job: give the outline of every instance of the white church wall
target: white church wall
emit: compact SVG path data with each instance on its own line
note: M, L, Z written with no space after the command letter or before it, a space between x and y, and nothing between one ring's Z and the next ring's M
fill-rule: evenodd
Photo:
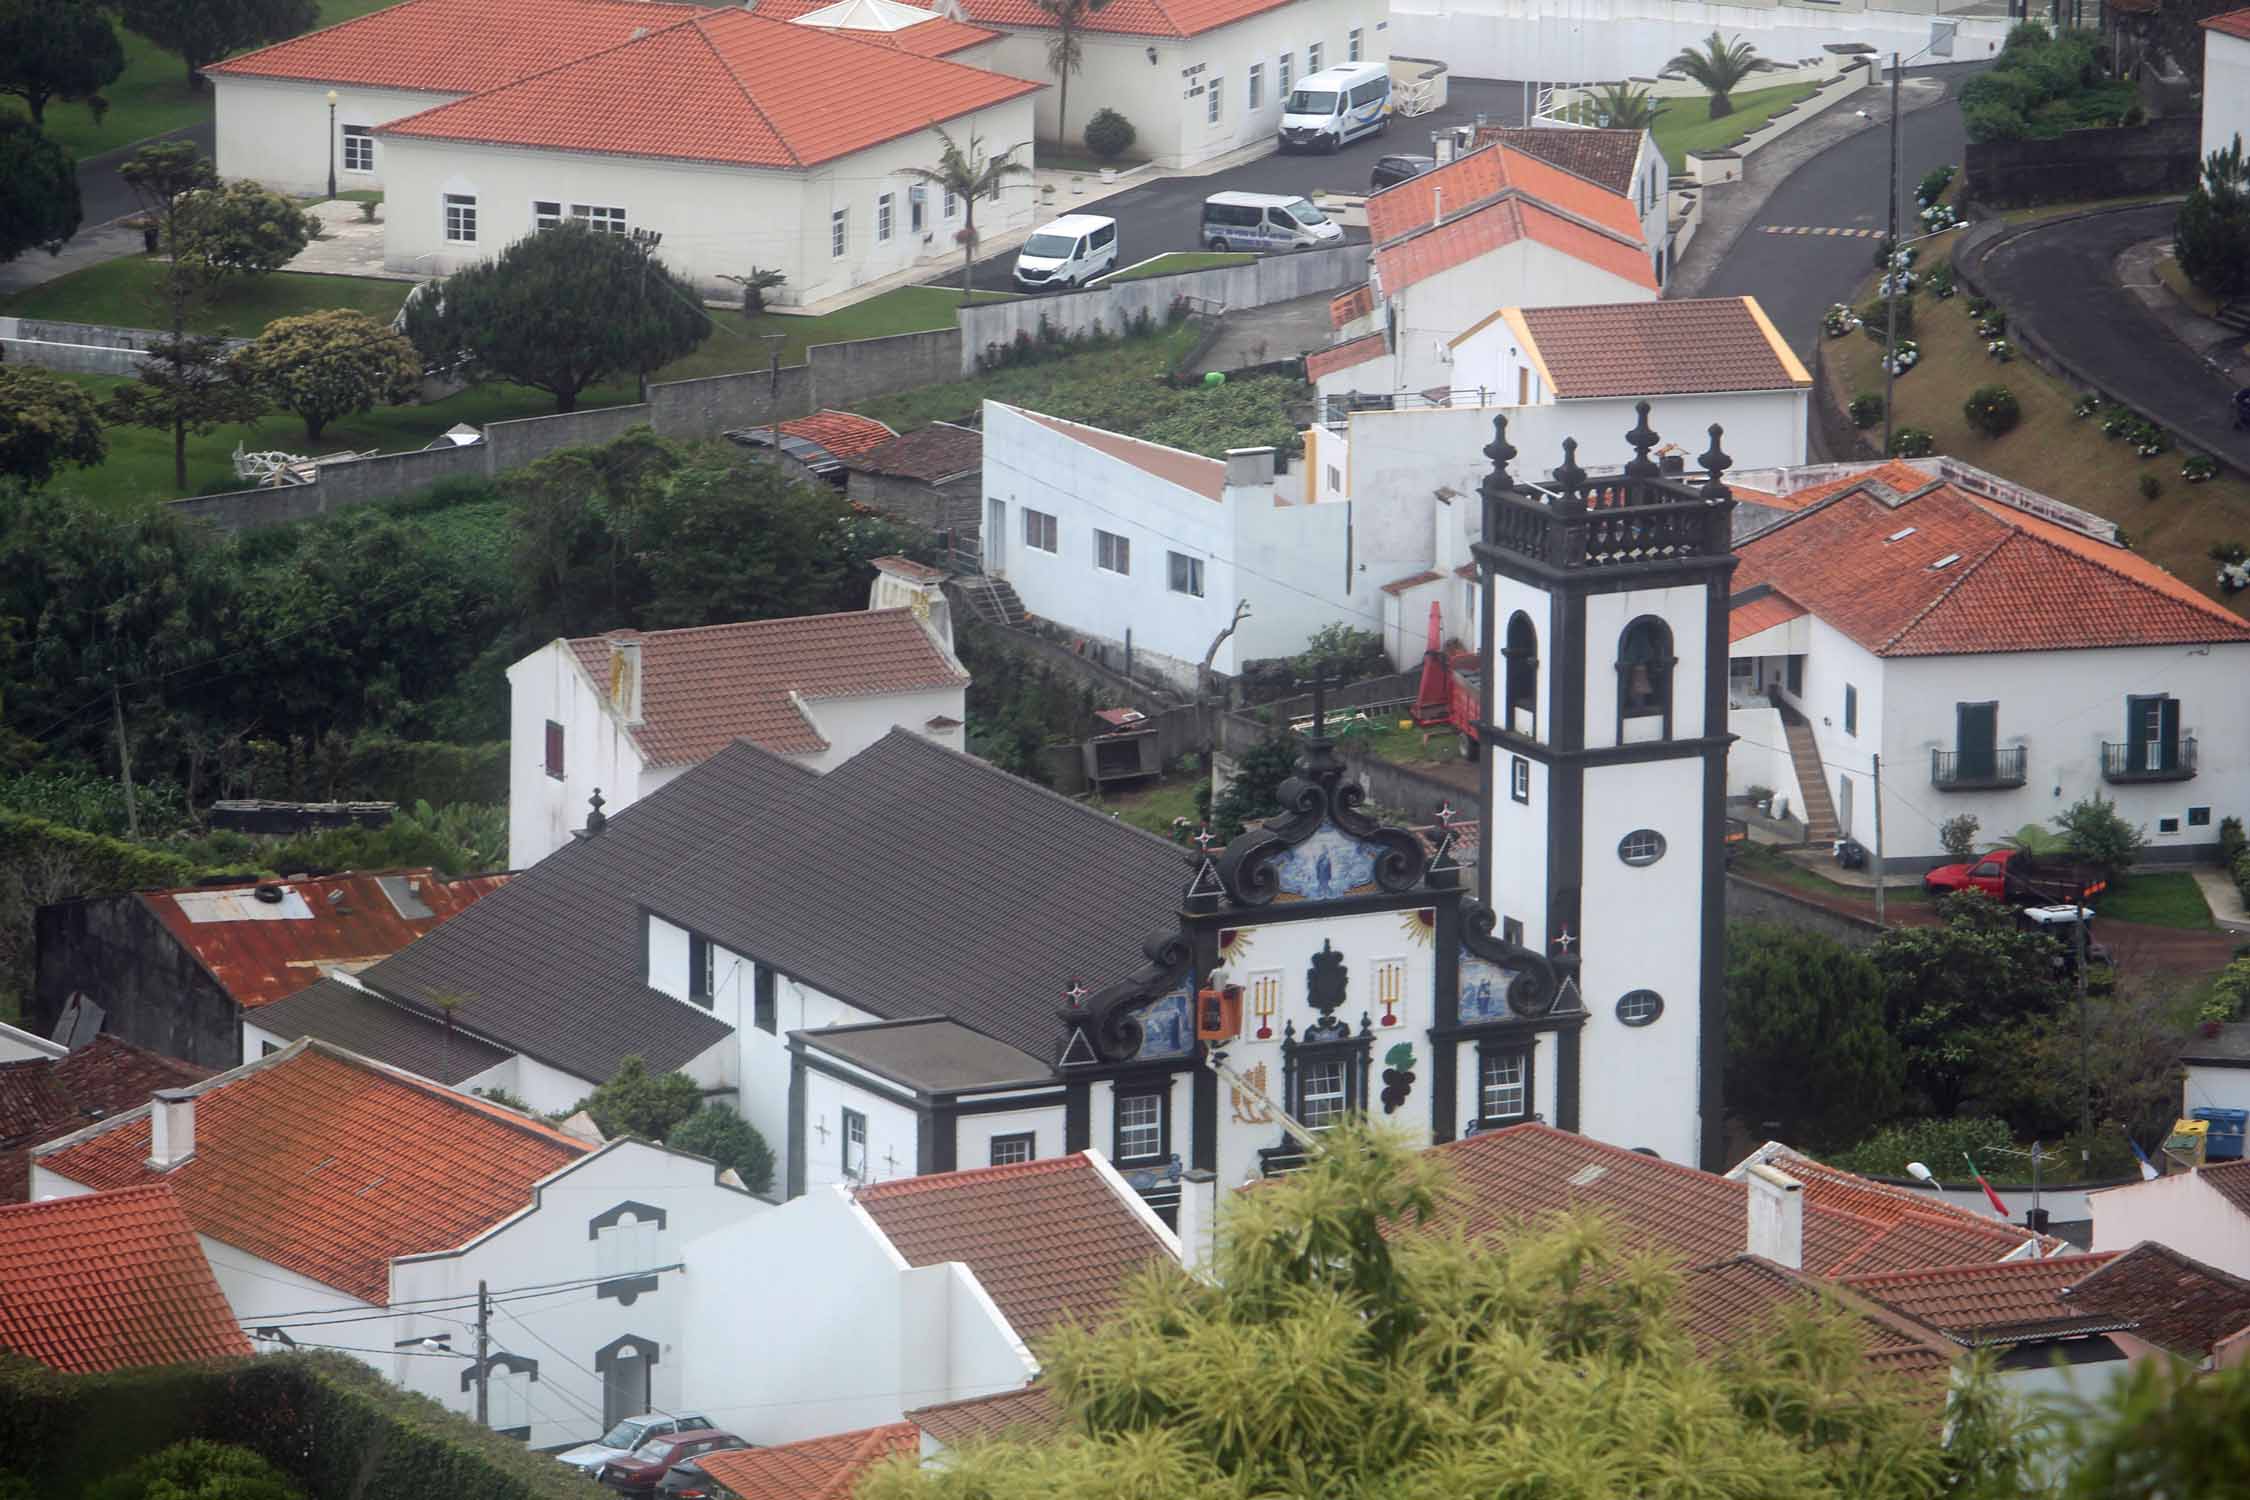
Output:
M998 1137L1029 1134L1034 1137L1034 1160L1044 1160L1064 1156L1064 1110L1060 1104L1031 1109L959 1115L956 1133L956 1163L959 1170L991 1165L991 1142Z
M1706 663L1707 590L1683 586L1592 595L1586 599L1586 646L1585 745L1592 749L1620 744L1619 685L1615 664L1625 627L1642 616L1656 616L1670 628L1674 655L1671 738L1690 738L1724 730L1723 723L1706 729L1703 686ZM1623 726L1623 743L1658 737L1650 731L1656 719L1631 721Z
M875 1182L916 1175L920 1126L916 1112L865 1087L809 1069L805 1072L803 1117L808 1135L805 1145L806 1192L846 1183L844 1111L856 1112L866 1123L864 1170L855 1174L860 1181Z

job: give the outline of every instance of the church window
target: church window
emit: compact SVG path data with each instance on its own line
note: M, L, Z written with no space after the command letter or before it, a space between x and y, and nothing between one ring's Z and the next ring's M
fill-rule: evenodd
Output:
M1507 716L1503 727L1516 733L1536 735L1539 660L1536 630L1527 613L1518 611L1509 619L1503 653L1505 661L1504 694Z
M1028 1132L994 1136L989 1143L990 1165L998 1166L1022 1163L1034 1160L1036 1156L1036 1135Z
M1510 780L1510 790L1512 801L1528 804L1530 800L1530 763L1526 757L1516 756L1511 759Z
M1119 1161L1141 1161L1162 1157L1165 1153L1165 1094L1153 1090L1118 1094L1115 1101L1115 1159Z
M778 1025L776 994L776 971L768 966L761 964L756 967L754 983L754 1025L768 1033L777 1033Z
M1501 925L1503 942L1518 949L1524 946L1525 929L1521 920L1514 917L1503 917Z
M1616 1012L1618 1020L1627 1026L1644 1027L1654 1022L1662 1014L1664 1001L1657 991L1638 989L1626 993L1617 1003Z
M843 1176L849 1181L864 1181L866 1177L868 1133L866 1116L861 1112L846 1108L841 1111L842 1125L842 1156L841 1165Z
M1630 832L1621 839L1618 848L1619 858L1626 864L1637 867L1651 865L1663 857L1667 848L1666 840L1659 831L1643 828Z
M1621 638L1618 659L1620 714L1626 718L1657 716L1669 717L1674 663L1672 635L1665 623L1652 616L1642 616L1628 625Z
M1482 1052L1479 1059L1479 1099L1480 1121L1487 1126L1528 1119L1530 1112L1530 1053L1524 1049Z
M1349 1069L1345 1059L1337 1058L1309 1062L1303 1065L1298 1114L1299 1123L1312 1130L1323 1130L1337 1122L1349 1109Z

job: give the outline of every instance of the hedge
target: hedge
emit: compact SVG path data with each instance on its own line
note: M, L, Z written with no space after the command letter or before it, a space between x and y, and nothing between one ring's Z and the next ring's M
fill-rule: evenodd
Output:
M0 811L0 868L23 861L67 855L77 872L78 895L99 896L140 889L187 885L201 872L196 864L181 856L36 818Z
M43 1494L76 1495L88 1484L171 1444L198 1436L255 1450L319 1500L424 1500L455 1496L489 1500L591 1500L607 1492L580 1473L385 1380L372 1369L340 1353L307 1352L205 1366L131 1370L99 1375L65 1375L27 1361L0 1355L0 1475L12 1464L35 1463Z

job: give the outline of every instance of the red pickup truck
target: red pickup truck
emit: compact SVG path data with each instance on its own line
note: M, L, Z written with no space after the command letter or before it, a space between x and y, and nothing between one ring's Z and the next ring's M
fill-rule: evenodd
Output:
M2019 849L2001 848L1989 852L1972 861L1938 867L1924 874L1924 890L1937 896L1975 888L1996 900L2018 904L2086 900L2107 887L2097 869L2054 858L2042 858Z

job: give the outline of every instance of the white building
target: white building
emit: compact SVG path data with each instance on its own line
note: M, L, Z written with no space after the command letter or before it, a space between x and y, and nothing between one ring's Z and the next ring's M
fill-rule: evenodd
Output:
M196 1233L235 1318L268 1348L341 1346L390 1378L462 1414L475 1414L482 1380L492 1427L541 1447L590 1438L619 1418L693 1399L682 1381L688 1291L679 1270L688 1243L769 1209L707 1160L629 1139L595 1147L520 1113L454 1092L318 1042L303 1041L202 1083L157 1093L149 1103L36 1149L33 1195L56 1196L166 1182ZM480 1367L475 1350L481 1286L492 1353Z
M952 653L950 613L935 571L900 558L882 558L867 611L556 640L511 666L510 865L523 870L547 856L583 827L597 789L610 817L740 736L815 771L831 768L895 728L906 728L961 749L968 676Z
M2240 687L2250 666L2250 624L2117 542L2114 525L1946 457L1740 475L1794 513L1742 545L1730 611L1734 790L1762 784L1872 850L1876 849L1875 756L1883 766L1882 857L1905 870L1943 862L1938 825L1958 813L1976 816L1986 845L2096 793L2149 835L2148 859L2186 862L2215 854L2218 819L2250 799L2250 705ZM1822 777L1808 786L1799 769L1816 764Z
M2204 51L2201 152L2204 157L2240 142L2250 151L2250 8L2202 19Z
M1082 147L1084 125L1101 108L1115 109L1136 127L1132 155L1178 168L1277 141L1283 102L1296 79L1349 63L1386 64L1389 0L1222 0L1191 6L1156 0L1117 0L1087 14L1078 29L1083 68L1068 81L1069 120L1058 138L1067 146ZM1002 32L986 65L1021 78L1053 83L1046 50L1055 35L1052 17L1031 0L955 0L965 20ZM1057 141L1062 91L1051 88L1037 100L1037 131L1042 141Z
M2238 1277L2250 1277L2250 1162L2236 1161L2168 1173L2156 1179L2089 1192L2087 1200L2093 1223L2093 1250L2125 1249L2143 1240L2154 1241Z
M2184 1069L2181 1113L2184 1118L2197 1108L2250 1110L2250 1022L2222 1023L2214 1034L2192 1037L2181 1052Z
M1630 200L1640 214L1642 243L1651 249L1658 284L1667 283L1673 264L1669 167L1650 131L1581 125L1540 115L1529 125L1520 127L1476 126L1469 133L1471 146L1502 145L1547 162Z

